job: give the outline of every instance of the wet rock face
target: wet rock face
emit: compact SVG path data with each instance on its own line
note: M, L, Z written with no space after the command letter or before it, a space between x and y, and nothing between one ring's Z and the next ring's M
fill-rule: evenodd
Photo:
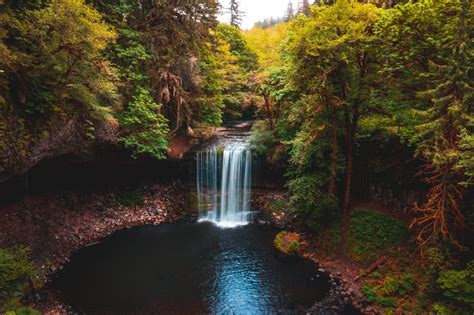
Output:
M104 121L98 121L94 123L95 134L93 138L88 136L84 127L84 119L78 115L66 119L62 119L58 118L55 126L51 127L40 135L38 139L30 136L22 140L18 139L11 140L7 144L0 152L0 182L3 182L15 176L25 172L44 160L68 154L85 157L93 155L96 145L117 145L118 124L114 122ZM19 137L25 137L25 135L16 135Z
M295 215L288 214L286 210L286 200L288 200L287 192L257 188L252 190L251 202L252 208L258 210L259 212L255 218L255 223L262 225L270 225L282 229L291 228L295 220Z
M5 182L0 182L0 205L7 203L20 201L23 197L49 192L58 192L66 190L77 191L98 192L106 190L110 187L123 186L131 186L141 183L169 182L175 179L180 180L185 184L191 184L192 180L189 170L191 161L186 158L179 160L159 160L148 157L142 157L138 159L133 159L128 152L117 147L106 146L89 156L66 155L41 162L26 173L15 177Z

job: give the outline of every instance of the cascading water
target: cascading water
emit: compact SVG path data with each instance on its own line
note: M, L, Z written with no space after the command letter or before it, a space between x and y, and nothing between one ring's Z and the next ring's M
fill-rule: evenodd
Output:
M196 179L198 201L200 216L200 220L214 222L220 226L227 227L232 227L247 224L250 219L251 166L252 161L251 152L244 143L231 143L221 147L215 146L205 151L197 152L196 164L197 180Z

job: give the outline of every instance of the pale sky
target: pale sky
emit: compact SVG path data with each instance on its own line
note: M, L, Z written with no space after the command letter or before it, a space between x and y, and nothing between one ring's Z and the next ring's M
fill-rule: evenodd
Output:
M272 17L276 18L279 17L283 17L285 13L288 6L289 0L240 0L240 10L244 11L245 15L243 18L242 29L248 29L252 28L254 23L263 19ZM220 16L218 20L225 22L229 22L229 14L224 11L224 15ZM219 0L219 1L223 8L228 8L229 6L230 0ZM300 0L292 0L293 6L295 10L299 1Z

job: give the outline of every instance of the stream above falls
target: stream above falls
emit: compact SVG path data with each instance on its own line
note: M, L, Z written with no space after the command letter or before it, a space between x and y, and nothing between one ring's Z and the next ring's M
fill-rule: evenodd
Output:
M223 229L209 222L167 224L155 227L147 226L118 232L96 245L82 249L71 257L71 262L58 274L52 283L64 300L80 312L91 314L198 314L206 313L227 314L300 313L325 296L330 288L326 274L319 273L311 261L295 257L280 257L272 247L272 242L277 231L252 225L242 226L230 229Z

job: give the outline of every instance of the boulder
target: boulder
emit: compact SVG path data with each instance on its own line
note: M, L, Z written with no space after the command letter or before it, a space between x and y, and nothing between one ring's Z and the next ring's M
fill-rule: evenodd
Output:
M297 251L300 244L300 235L297 233L292 232L280 231L276 236L273 243L275 248L281 252L285 254L296 254Z

